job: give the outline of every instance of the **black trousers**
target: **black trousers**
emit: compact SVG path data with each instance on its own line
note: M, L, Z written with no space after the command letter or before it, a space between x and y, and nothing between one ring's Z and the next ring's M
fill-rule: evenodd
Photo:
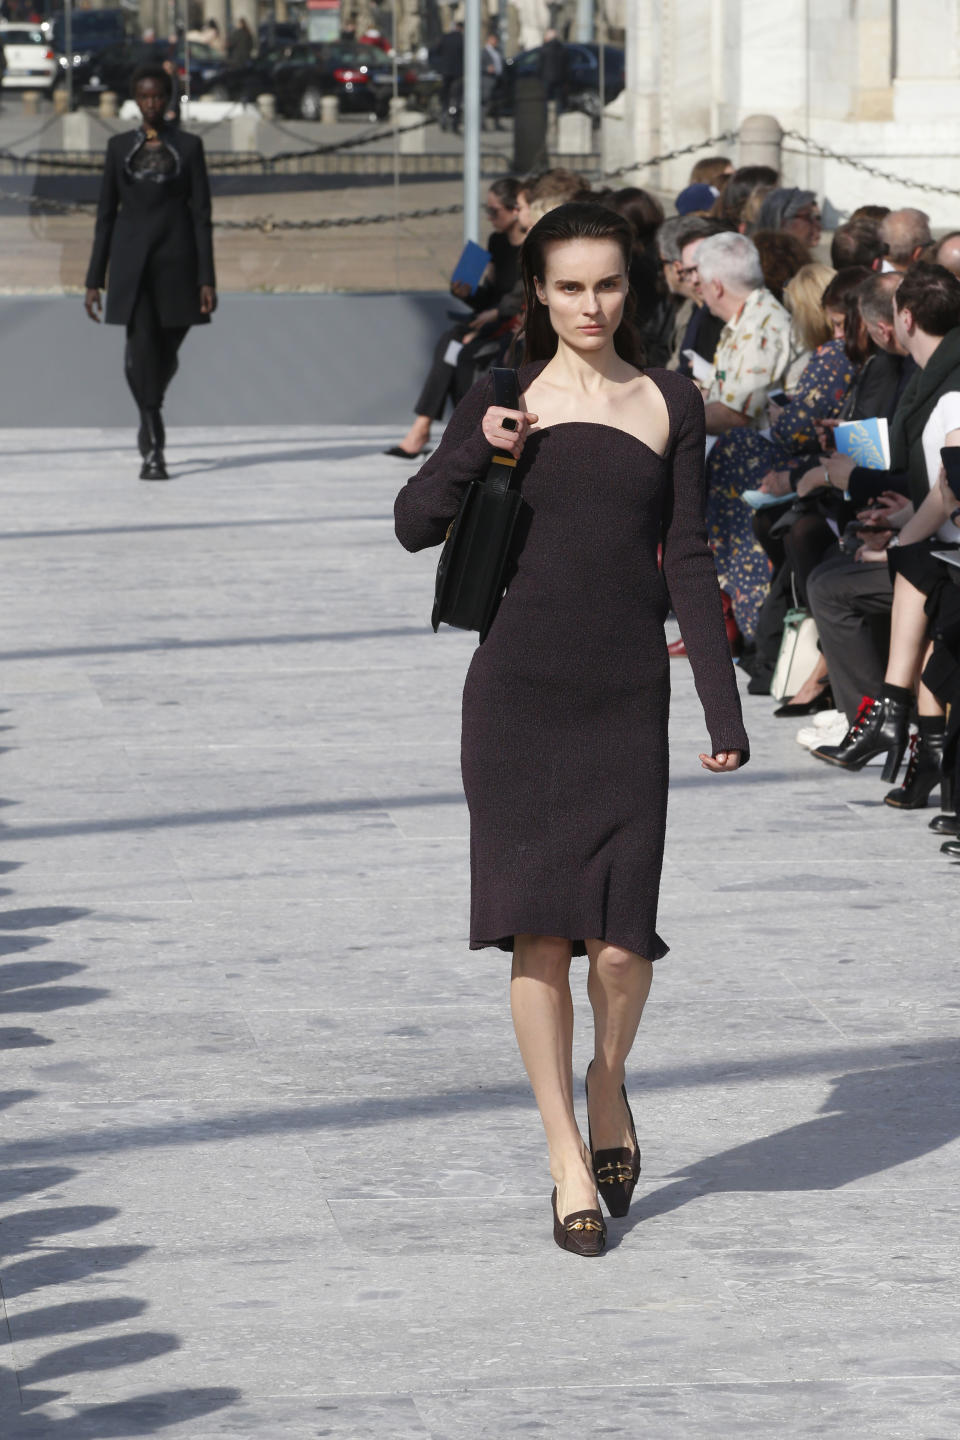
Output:
M144 286L138 295L126 333L125 370L128 384L140 409L160 409L166 390L177 368L179 348L190 327L162 327L150 286Z
M482 332L460 352L455 366L446 363L443 358L451 341L461 341L471 322L470 316L442 333L435 347L433 360L419 397L414 407L414 413L419 416L427 416L438 421L442 419L448 398L455 405L472 385L478 370L484 369L484 359L493 364L498 352L492 345L489 332Z

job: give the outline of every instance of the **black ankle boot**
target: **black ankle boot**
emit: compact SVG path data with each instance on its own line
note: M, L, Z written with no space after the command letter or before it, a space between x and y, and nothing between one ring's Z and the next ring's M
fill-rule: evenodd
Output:
M915 734L911 740L911 753L905 776L901 786L884 796L884 803L893 807L907 809L926 808L930 794L938 785L942 787L940 795L949 790L949 783L942 773L942 766L944 746L944 731L932 734Z
M147 408L142 411L143 425L148 441L148 448L140 474L140 480L169 480L163 452L165 441L165 433L160 408Z
M930 821L929 827L934 833L956 837L960 837L960 815L944 810Z
M886 697L875 700L865 696L855 720L840 745L819 747L810 752L817 758L849 770L860 770L871 758L886 752L887 758L882 777L888 783L895 782L906 747L910 706L902 701Z

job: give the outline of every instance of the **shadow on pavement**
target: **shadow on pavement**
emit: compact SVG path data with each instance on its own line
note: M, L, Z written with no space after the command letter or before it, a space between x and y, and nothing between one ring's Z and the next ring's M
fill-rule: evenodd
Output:
M240 1391L223 1387L146 1393L105 1405L76 1406L69 1401L68 1377L141 1365L180 1349L179 1337L169 1332L141 1329L87 1338L83 1331L137 1320L148 1308L145 1301L129 1296L90 1297L86 1287L110 1284L108 1277L148 1254L152 1247L139 1244L90 1244L89 1232L118 1218L115 1206L46 1204L13 1210L27 1196L60 1198L55 1192L77 1178L78 1171L62 1164L38 1164L34 1143L25 1139L10 1141L12 1163L0 1170L0 1313L5 1317L2 1352L15 1358L17 1345L31 1345L32 1357L12 1372L0 1366L0 1435L5 1440L103 1440L153 1434L166 1427L208 1415L240 1400ZM67 961L20 959L0 964L0 1013L36 1015L94 1003L110 993L104 989L59 983L87 968ZM0 954L24 953L51 942L47 935L24 934L76 921L92 912L80 907L34 906L0 913ZM19 1027L0 1029L0 1050L54 1044L50 1038ZM8 1113L39 1098L40 1092L26 1087L0 1092L0 1111ZM57 1301L22 1309L25 1299L54 1291ZM34 1344L57 1337L70 1339L37 1355ZM78 1300L60 1300L72 1284L82 1287ZM31 1414L42 1406L57 1406L65 1413ZM8 1137L17 1128L6 1123Z
M942 1058L851 1072L833 1080L833 1089L818 1117L711 1156L677 1173L676 1182L637 1199L626 1224L611 1237L614 1243L641 1222L677 1209L695 1199L716 1193L832 1190L895 1167L909 1163L954 1141L960 1134L960 1046L955 1042L938 1042L947 1052Z

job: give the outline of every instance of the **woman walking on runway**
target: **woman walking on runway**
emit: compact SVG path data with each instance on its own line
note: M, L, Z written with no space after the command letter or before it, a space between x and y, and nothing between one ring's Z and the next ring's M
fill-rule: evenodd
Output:
M459 405L436 452L399 494L395 508L397 536L410 551L441 543L468 484L486 473L493 447L518 459L516 478L532 516L513 579L485 640L474 653L463 696L462 771L471 820L471 949L494 946L513 952L511 1002L517 1037L545 1129L553 1178L554 1239L563 1249L599 1255L607 1238L597 1190L612 1215L625 1215L640 1171L639 1149L624 1086L624 1072L651 983L653 963L668 950L655 929L667 800L669 671L664 622L672 602L686 644L712 743L700 761L705 770L728 773L747 761L748 749L714 567L704 529L704 410L697 388L675 372L641 370L629 321L627 274L634 235L626 220L594 204L559 206L531 228L523 247L528 360L519 373L522 409L512 412L490 404L491 382L475 388ZM584 1144L575 1118L572 1065L573 1010L569 981L571 956L586 954L595 1033L588 1092L589 1146Z
M126 325L125 376L141 414L138 442L143 461L141 480L168 480L164 456L163 399L177 366L179 348L190 326L208 322L217 305L212 244L211 202L202 141L163 119L172 95L171 76L159 65L144 65L134 74L132 91L144 121L137 131L113 136L108 143L91 258L86 279L85 309L92 320L100 322L101 292L108 274L105 323Z

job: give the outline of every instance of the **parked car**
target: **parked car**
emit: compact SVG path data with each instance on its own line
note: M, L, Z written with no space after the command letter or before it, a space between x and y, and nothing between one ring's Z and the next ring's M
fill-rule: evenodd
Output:
M74 93L80 103L96 103L102 93L108 91L116 92L121 102L131 96L131 77L138 67L147 63L159 63L172 55L169 43L132 40L109 46L74 68ZM198 42L189 45L190 94L193 98L212 92L226 68L224 57L208 45ZM186 63L184 48L181 42L173 54L181 84L181 90L185 89Z
M68 68L76 72L78 68L86 65L98 53L109 46L122 42L127 37L129 21L127 12L120 9L85 10L71 9L71 55L66 55L66 20L62 10L41 23L41 29L51 42L58 60L60 81L65 83Z
M591 43L567 43L565 47L567 58L567 108L586 112L598 120L603 105L608 104L620 94L625 84L625 52L623 48L610 45L604 46L604 96L600 98L599 45ZM512 114L514 85L517 77L540 74L541 46L519 53L504 66L502 112Z
M0 24L0 46L3 50L5 63L2 73L2 87L8 90L35 90L52 92L59 73L59 68L52 44L38 25Z
M373 47L352 43L335 42L321 45L298 44L260 55L245 66L224 69L208 91L213 98L233 100L254 98L259 93L269 92L275 96L278 111L289 118L320 119L322 99L335 94L342 112L366 112L381 118L389 112L392 78L384 76L384 54Z
M258 47L260 51L274 51L279 47L297 45L301 40L302 36L301 27L297 22L289 21L277 21L271 20L260 24L258 32Z

